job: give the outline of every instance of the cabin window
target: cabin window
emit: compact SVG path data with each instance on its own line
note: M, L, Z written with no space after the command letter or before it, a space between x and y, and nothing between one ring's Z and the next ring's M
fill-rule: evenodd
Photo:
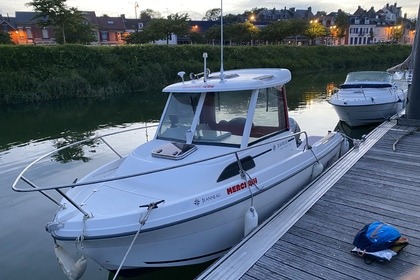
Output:
M200 123L197 128L195 141L206 142L215 144L240 145L242 138L245 125L247 118L249 104L251 97L252 91L219 92L207 93L204 102L202 111L200 115Z
M258 138L269 134L287 129L287 123L286 101L283 92L284 88L275 88L271 88L261 89L258 96L257 103L253 120L253 126L251 132L251 137L255 137Z

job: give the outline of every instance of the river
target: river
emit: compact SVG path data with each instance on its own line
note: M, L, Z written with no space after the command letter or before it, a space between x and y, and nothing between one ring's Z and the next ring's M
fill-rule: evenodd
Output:
M116 138L112 144L125 153L129 152L131 148L152 138L155 130L151 126L157 123L166 100L166 95L158 91L153 93L139 92L112 99L100 100L81 100L8 107L0 110L0 271L0 279L67 279L62 272L54 254L53 241L45 230L45 226L52 218L57 206L43 196L37 193L17 193L10 188L14 180L26 165L43 154L64 144L94 135L117 131L127 128L149 126L145 133L134 133L132 137L122 139ZM325 135L328 130L335 130L338 123L338 117L327 101L331 88L344 81L346 73L337 73L309 74L293 77L287 88L290 114L309 135ZM69 159L68 155L62 154L52 159L59 162L57 169L41 168L36 170L39 184L72 183L72 172L77 168L75 162ZM210 264L191 267L169 269L129 279L172 279L174 275L181 279L192 279ZM108 272L89 259L87 270L82 279L105 279L112 278ZM101 149L93 146L88 155L82 151L73 151L72 157L77 156L86 163L94 157L100 161L105 161L109 155L103 158L96 155ZM360 138L361 134L368 132L371 128L355 131L346 131L351 137ZM66 175L55 176L60 171L66 171Z

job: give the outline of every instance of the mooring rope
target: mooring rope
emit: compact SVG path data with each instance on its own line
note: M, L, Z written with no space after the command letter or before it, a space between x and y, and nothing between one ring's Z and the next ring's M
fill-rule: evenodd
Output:
M248 176L251 180L251 177L246 172L243 168L242 164L237 153L235 151L235 156L238 164L239 170L239 171L241 177L244 181L245 185L247 186L251 196L251 206L253 206L253 202L254 196L253 192L252 192L250 184L247 184L247 181L246 176Z
M158 208L158 204L162 203L165 201L163 200L157 202L153 202L147 205L142 205L138 207L147 207L147 211L145 216L144 217L140 222L140 226L135 235L123 259L113 278L113 280L117 279L119 273L122 267L126 260L129 253L134 245L135 242L141 230L145 224L150 214L153 209Z
M406 137L410 135L413 135L416 130L417 129L413 129L409 131L397 139L393 144L393 149L394 153L396 150L396 146L399 142L401 140Z
M377 105L379 105L381 104L377 104L374 98L372 96L371 98L371 102L372 100L375 109L378 114L382 116L381 117L386 121L389 121L390 119L390 117L385 117L384 114L383 114L381 109L379 109Z

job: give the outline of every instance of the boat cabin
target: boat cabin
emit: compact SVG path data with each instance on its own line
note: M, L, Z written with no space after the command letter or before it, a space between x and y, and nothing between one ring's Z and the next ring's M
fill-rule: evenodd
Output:
M391 88L395 85L392 74L382 71L359 71L357 72L350 72L347 76L344 84L340 85L339 88L344 89L351 88L349 89L356 88Z
M162 117L157 133L156 138L188 144L224 145L244 148L258 142L265 138L289 129L289 124L285 88L283 84L263 88L236 90L228 90L231 80L227 80L221 91L210 91L209 88L214 88L211 82L199 81L196 85L198 90L194 91L188 90L175 92L171 92ZM232 79L240 79L239 74ZM216 78L213 83L220 83ZM201 91L202 87L206 89Z

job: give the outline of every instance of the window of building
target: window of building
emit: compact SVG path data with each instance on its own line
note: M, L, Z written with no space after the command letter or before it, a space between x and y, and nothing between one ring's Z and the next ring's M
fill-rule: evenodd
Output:
M44 39L48 39L49 38L48 29L44 28L42 30L42 38Z
M27 36L28 39L32 39L33 37L31 28L26 28L26 32Z
M101 31L101 41L107 41L108 39L108 32L106 31Z

